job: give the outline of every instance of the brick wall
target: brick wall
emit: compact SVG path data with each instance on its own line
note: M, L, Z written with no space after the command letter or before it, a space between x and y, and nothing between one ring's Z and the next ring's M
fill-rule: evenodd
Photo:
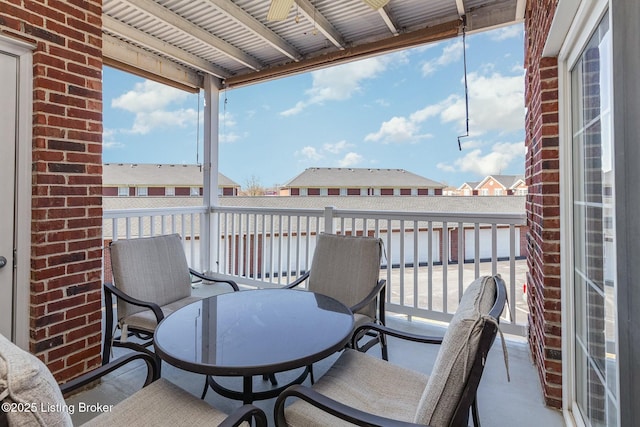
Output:
M530 313L529 343L543 388L545 403L550 406L560 408L562 404L561 347L560 228L559 157L558 112L558 71L556 58L542 58L542 52L558 0L528 0L525 20L525 102L527 107L525 144L528 148L525 167L526 184L529 190L526 203L529 231L527 235L528 263L528 302Z
M31 253L30 314L30 350L46 363L59 381L64 381L98 365L100 361L101 328L102 201L101 197L102 165L102 107L101 2L83 0L39 2L15 0L0 2L0 30L4 35L17 38L37 45L33 57L33 136Z

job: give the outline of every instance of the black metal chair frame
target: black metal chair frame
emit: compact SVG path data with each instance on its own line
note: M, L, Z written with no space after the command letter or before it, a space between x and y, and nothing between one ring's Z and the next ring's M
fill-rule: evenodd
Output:
M360 302L349 308L354 313L356 313L378 298L378 315L377 322L381 325L385 326L385 310L386 288L386 279L380 279L372 291ZM366 335L373 337L361 347L362 351L366 351L378 343L381 345L382 358L388 361L388 353L386 339L384 335L374 331L367 329L358 334L354 331L354 338L353 342L357 342ZM284 287L288 289L294 288L305 282L309 277L309 272L305 272L304 274L288 285Z
M488 353L497 335L499 320L504 308L506 300L506 287L502 277L494 276L496 283L496 299L488 315L497 322L485 322L482 330L478 348L470 373L466 378L463 390L449 425L454 426L468 426L469 412L471 411L474 427L480 427L480 423L476 395ZM360 426L416 427L423 425L395 420L368 413L346 405L325 396L308 387L295 385L286 389L276 400L274 411L276 426L287 426L284 412L286 399L290 397L299 398L339 418ZM381 334L414 342L430 344L442 344L443 337L424 336L391 329L385 326L369 323L358 328L354 334L352 345L354 349L367 351L356 344L357 333L362 333L368 330L374 330Z
M148 331L129 326L128 325L126 338L135 337L143 341L142 343L132 342L128 341L122 342L122 332L118 335L114 335L114 326L113 297L119 298L130 304L147 308L151 310L156 318L157 324L165 317L159 305L152 302L142 301L130 296L119 289L111 283L105 283L103 287L104 289L105 319L105 334L102 358L103 366L109 362L112 347L123 347L149 354L155 358L160 365L160 361L156 354L147 348L153 344L153 333ZM218 283L226 283L230 285L234 291L239 291L238 285L233 280L218 279L207 276L190 268L189 271L192 276L204 281Z
M154 355L146 353L134 352L116 359L98 368L60 386L61 392L65 395L77 390L90 384L110 373L133 361L140 359L146 363L147 369L147 375L143 388L160 378L160 367ZM246 404L229 415L218 427L229 427L238 426L245 422L258 427L267 427L267 418L264 412L253 405Z

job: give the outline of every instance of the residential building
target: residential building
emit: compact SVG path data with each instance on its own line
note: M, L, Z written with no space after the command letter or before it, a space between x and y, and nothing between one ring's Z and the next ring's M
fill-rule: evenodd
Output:
M458 195L466 196L475 195L486 196L490 195L494 196L519 195L526 195L528 191L523 175L488 175L482 181L472 182L464 182L457 190Z
M204 181L202 166L193 164L139 164L107 163L103 166L103 196L134 197L162 196L169 197L202 197ZM241 186L222 174L218 172L218 196L238 196Z
M402 169L348 168L324 168L314 167L307 169L284 185L285 193L291 196L412 196L441 195L446 185L420 176Z

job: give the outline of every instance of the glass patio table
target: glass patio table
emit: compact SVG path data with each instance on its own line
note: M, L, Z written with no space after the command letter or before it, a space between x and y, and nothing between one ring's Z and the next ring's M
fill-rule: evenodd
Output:
M287 289L263 289L227 293L206 298L183 307L162 320L155 331L154 346L160 358L178 368L207 375L208 385L221 395L247 403L275 397L290 384L304 381L312 364L327 357L343 348L350 338L354 323L352 312L345 305L330 297L308 291ZM253 392L253 377L269 375L302 367L306 368L301 375L284 386ZM241 392L221 386L212 376L236 376L244 378Z

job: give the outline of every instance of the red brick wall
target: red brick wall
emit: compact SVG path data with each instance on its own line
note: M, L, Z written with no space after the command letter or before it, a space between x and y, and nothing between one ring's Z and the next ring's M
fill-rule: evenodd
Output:
M86 0L67 2L30 2L13 0L3 1L0 10L0 32L37 45L33 55L33 183L31 241L30 350L46 363L59 381L65 381L100 364L101 343L102 189L102 107L101 2Z
M526 183L529 189L526 203L529 231L527 238L528 260L528 302L530 313L529 345L543 386L544 397L547 405L560 408L562 404L561 347L560 228L558 97L558 71L556 58L542 58L542 52L556 7L556 0L528 0L525 22L525 101L527 108L525 142L528 148L525 167Z

